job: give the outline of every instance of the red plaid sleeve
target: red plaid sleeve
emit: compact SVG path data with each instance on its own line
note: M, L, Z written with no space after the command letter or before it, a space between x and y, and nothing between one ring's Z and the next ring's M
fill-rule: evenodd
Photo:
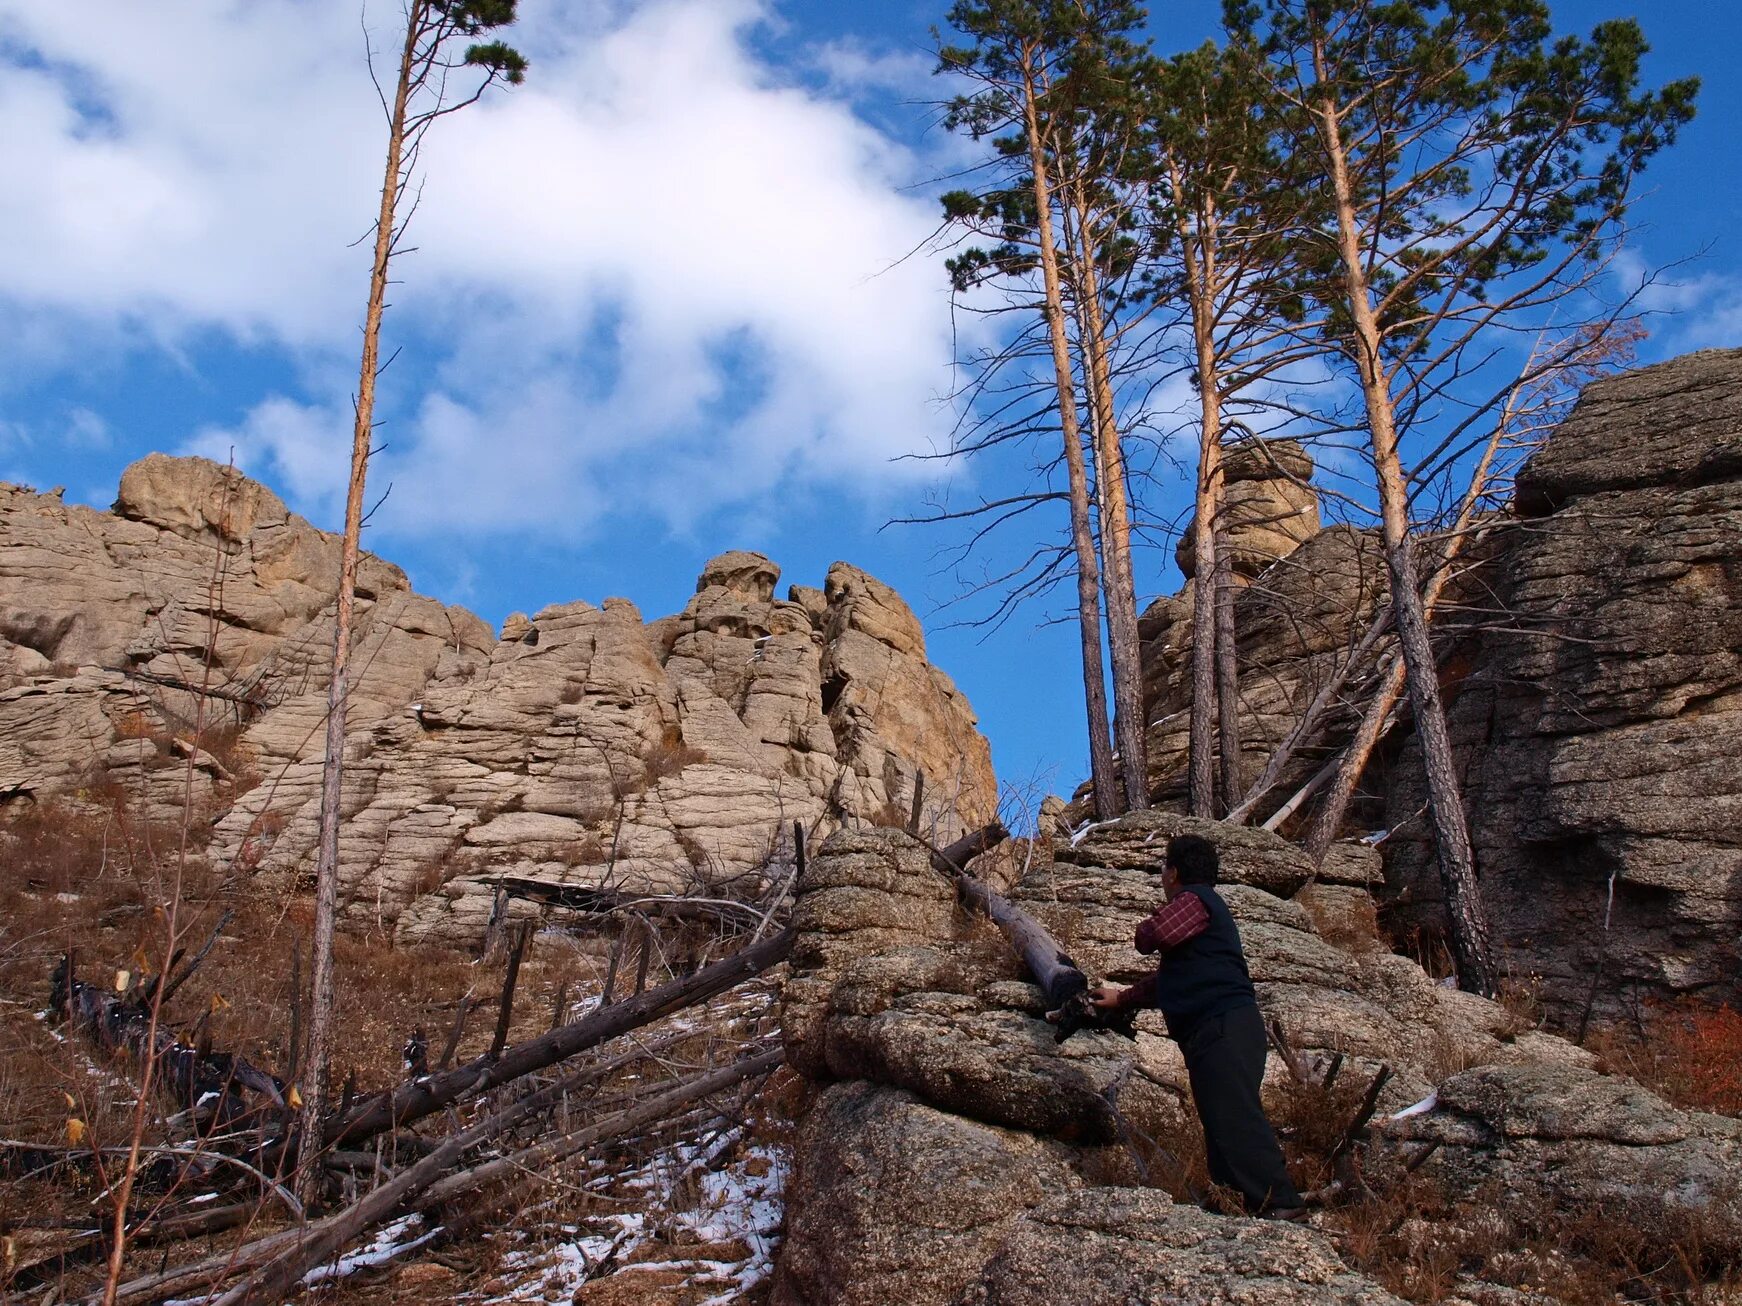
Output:
M1139 952L1147 954L1159 951L1165 952L1181 945L1204 931L1209 925L1209 911L1195 893L1180 893L1137 926L1135 943Z

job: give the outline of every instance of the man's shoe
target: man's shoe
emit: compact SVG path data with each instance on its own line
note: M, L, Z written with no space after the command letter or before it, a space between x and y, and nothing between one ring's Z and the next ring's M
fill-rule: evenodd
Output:
M1298 1223L1306 1220L1310 1213L1307 1207L1277 1207L1271 1208L1261 1213L1261 1218L1265 1219Z

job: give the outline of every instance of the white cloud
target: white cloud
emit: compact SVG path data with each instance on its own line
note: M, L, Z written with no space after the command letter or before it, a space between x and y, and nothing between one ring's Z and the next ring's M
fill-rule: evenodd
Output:
M562 0L533 7L511 37L534 61L527 83L439 123L426 151L426 183L387 331L414 346L391 379L379 472L396 486L382 521L401 531L578 530L633 492L674 520L757 499L793 479L851 485L916 475L889 458L937 439L949 421L933 400L949 385L950 329L943 275L931 258L906 259L934 230L934 202L901 189L930 172L925 162L856 115L842 86L915 73L910 61L879 62L858 51L821 51L832 91L807 90L759 61L745 38L770 12L754 0ZM284 351L308 381L305 395L267 397L232 431L197 431L189 445L271 475L299 503L326 506L341 483L350 424L347 369L365 289L363 235L379 184L382 118L363 68L355 4L342 0L256 0L227 6L99 0L74 6L0 0L0 150L29 185L0 192L0 320L33 323L39 370L65 337L190 350L203 329ZM389 45L397 5L370 0L375 45Z
M85 407L78 406L71 409L68 413L62 439L70 447L89 450L105 449L110 445L113 436L107 422L100 415Z
M1630 249L1621 251L1615 262L1615 280L1627 292L1637 291L1637 307L1649 315L1646 324L1651 333L1650 357L1666 358L1699 349L1742 347L1742 277L1719 271L1702 270L1698 259L1654 273L1641 255Z

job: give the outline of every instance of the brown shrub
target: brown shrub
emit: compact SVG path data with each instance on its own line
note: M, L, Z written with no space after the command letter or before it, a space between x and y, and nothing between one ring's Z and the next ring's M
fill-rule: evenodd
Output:
M1599 1054L1605 1069L1631 1076L1683 1108L1742 1116L1742 1012L1727 1005L1711 1005L1692 998L1675 1002L1656 1001L1645 1004L1638 1021L1630 1026L1595 1029L1586 1043Z
M130 711L124 713L113 722L116 738L124 740L152 740L167 748L167 733L143 713L138 711Z
M909 822L910 812L891 799L865 816L864 820L868 825L879 828L906 829Z
M667 776L676 775L689 766L706 762L709 758L704 751L685 744L679 735L675 740L668 737L652 745L642 756L643 780L645 785L654 785Z
M1295 899L1306 911L1320 937L1338 948L1357 953L1389 950L1389 944L1380 929L1376 905L1369 894L1362 892L1336 892L1314 883L1301 890Z

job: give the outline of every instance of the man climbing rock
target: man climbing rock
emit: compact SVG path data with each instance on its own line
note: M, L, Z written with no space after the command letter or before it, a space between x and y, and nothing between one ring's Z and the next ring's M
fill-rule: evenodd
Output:
M1182 1048L1196 1108L1204 1131L1210 1177L1239 1191L1248 1211L1287 1219L1299 1214L1302 1203L1261 1103L1260 1089L1267 1053L1266 1034L1234 919L1216 889L1220 858L1212 842L1187 834L1169 841L1161 879L1165 903L1136 928L1136 946L1142 954L1162 954L1156 972L1128 988L1098 987L1089 994L1090 1003L1105 1012L1135 1006L1161 1009L1170 1035Z

